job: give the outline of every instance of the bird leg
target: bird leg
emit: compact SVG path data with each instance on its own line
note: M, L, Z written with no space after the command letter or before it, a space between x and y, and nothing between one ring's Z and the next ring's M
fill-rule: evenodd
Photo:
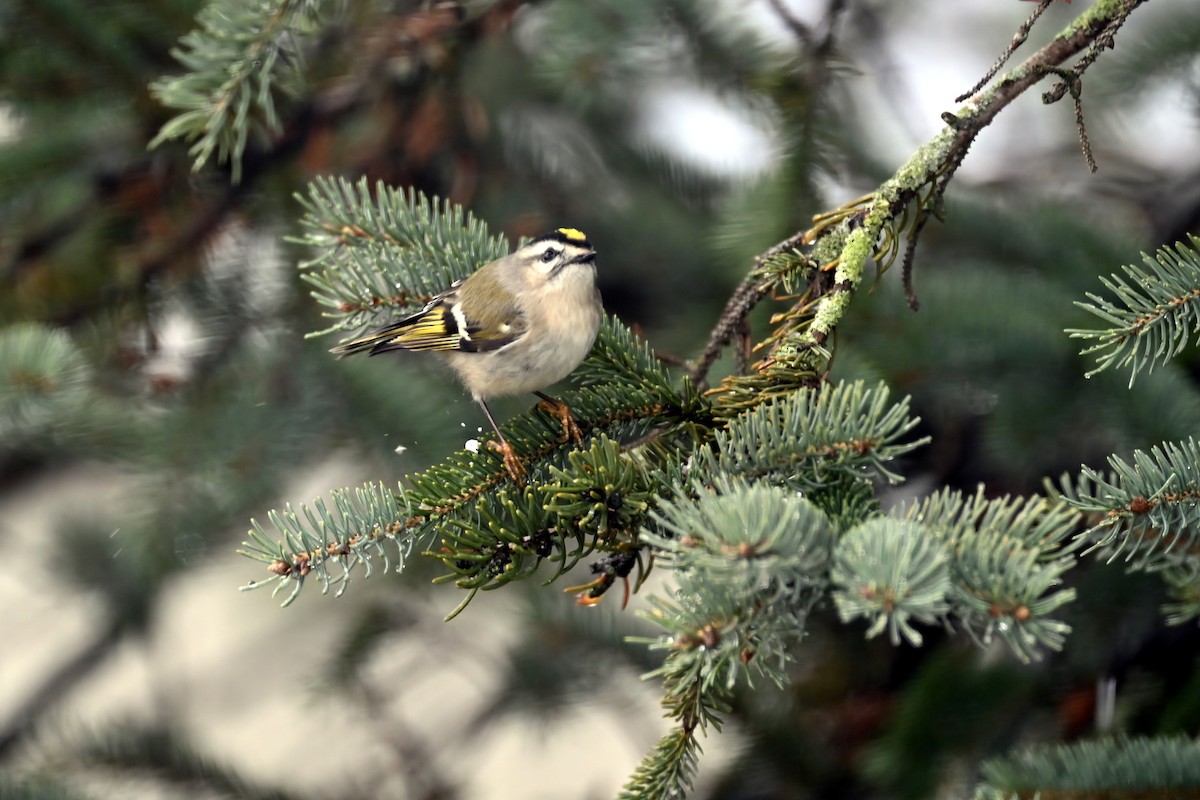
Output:
M510 477L517 486L524 486L526 474L524 466L513 447L502 434L487 405L483 400L476 398L493 428L497 438L488 442L489 448L502 455L504 466Z
M498 440L493 440L488 443L489 448L501 454L505 468L513 482L520 487L524 487L526 474L524 466L514 449L501 435Z
M582 445L582 433L569 408L566 404L538 391L533 392L542 400L538 403L537 408L559 418L563 427L563 442L573 439L577 445Z

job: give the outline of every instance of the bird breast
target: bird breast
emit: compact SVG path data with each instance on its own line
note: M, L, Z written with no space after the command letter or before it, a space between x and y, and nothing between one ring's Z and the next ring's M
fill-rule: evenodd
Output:
M509 345L487 353L465 353L451 352L446 354L476 400L540 390L566 377L586 356L592 347L602 319L602 309L595 284L595 267L591 264L576 264L567 268L538 293L536 301L529 303L522 309L527 325L527 333Z

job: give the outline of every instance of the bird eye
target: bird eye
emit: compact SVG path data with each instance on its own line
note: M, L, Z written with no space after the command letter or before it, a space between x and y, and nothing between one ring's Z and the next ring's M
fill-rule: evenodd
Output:
M552 261L559 255L559 251L552 248L543 252L541 259L543 263L548 263Z

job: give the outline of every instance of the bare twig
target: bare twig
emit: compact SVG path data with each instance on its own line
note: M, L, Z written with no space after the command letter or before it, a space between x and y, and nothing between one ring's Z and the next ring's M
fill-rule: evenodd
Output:
M795 250L806 244L806 232L802 231L792 235L755 257L756 268L738 287L730 298L710 336L704 351L689 374L700 391L708 388L708 372L723 350L737 336L742 344L736 357L736 369L740 373L745 371L749 357L751 335L747 317L756 305L769 294L776 282L775 278L761 274L760 269L769 260L783 253ZM809 27L795 17L781 0L767 0L775 12L793 32L802 45L810 49L819 63L832 52L837 20L846 8L848 0L829 0L819 32L815 34Z
M810 47L813 43L813 34L810 28L803 22L794 16L781 0L766 0L776 14L803 45Z
M1060 76L1060 82L1049 91L1043 94L1043 103L1050 104L1056 102L1069 93L1074 101L1075 124L1079 134L1081 150L1090 171L1095 173L1098 167L1094 157L1085 124L1082 106L1082 75L1091 65L1103 50L1114 48L1114 36L1138 2L1128 2L1122 8L1119 14L1110 19L1108 25L1094 39L1088 49L1076 64L1070 70L1054 69L1049 71Z
M1057 101L1070 92L1073 83L1081 78L1084 73L1105 49L1111 49L1115 46L1114 37L1133 9L1147 0L1127 0L1122 5L1118 14L1107 20L1107 24L1093 37L1087 50L1077 63L1070 70L1054 71L1062 78L1062 82L1043 95L1043 103L1050 104Z
M1042 0L1031 15L1018 29L1009 45L1002 53L998 59L982 78L969 90L955 98L955 102L962 102L977 92L991 80L1007 62L1019 47L1026 41L1033 26L1054 0Z
M917 305L912 285L912 265L918 237L978 134L1010 103L1048 75L1062 72L1063 62L1086 49L1086 54L1069 76L1075 80L1102 50L1112 46L1113 36L1131 12L1145 0L1100 0L1069 28L1000 79L997 84L957 114L943 114L948 127L920 149L878 191L859 202L860 210L837 221L846 237L840 253L825 266L835 271L823 287L812 286L804 299L803 315L811 320L788 335L793 354L822 346L838 325L862 277L864 263L876 257L879 237L894 241L887 233L916 199L924 197L908 233L903 262L904 280L909 303ZM756 267L729 300L692 375L700 387L707 386L707 372L723 348L736 335L750 310L766 295L776 278L763 272L762 267L772 256L820 241L828 226L793 235L756 258ZM777 365L797 379L807 370L802 359ZM1073 90L1071 81L1065 81L1062 93Z
M1084 120L1081 96L1082 83L1077 81L1072 86L1071 93L1074 101L1075 121L1079 136L1081 149L1089 169L1093 173L1097 172L1098 166L1095 160L1087 133Z
M756 270L740 284L731 296L709 338L707 346L691 372L691 377L699 390L703 391L708 388L707 373L724 348L743 327L748 314L770 291L774 283L773 279L760 275ZM761 262L770 256L763 254L755 260Z
M742 375L748 373L749 361L752 350L751 330L748 320L743 318L734 333L737 339L737 345L734 349L735 367L736 374Z
M907 303L911 310L915 311L919 310L920 305L913 282L913 263L917 242L921 231L928 220L930 214L923 210L918 217L907 236L905 249L902 261L902 280Z

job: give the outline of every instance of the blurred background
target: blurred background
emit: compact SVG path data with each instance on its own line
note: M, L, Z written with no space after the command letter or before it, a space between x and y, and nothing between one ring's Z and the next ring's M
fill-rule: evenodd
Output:
M420 557L400 576L378 573L337 600L310 588L286 611L265 592L237 592L261 567L235 554L252 517L369 480L395 481L461 447L485 421L449 376L416 359L333 360L330 338L304 339L323 323L297 271L297 193L316 175L362 176L452 199L514 239L565 224L583 229L597 246L605 305L668 357L693 358L755 254L875 186L942 126L939 116L984 73L1034 6L1009 0L606 0L343 3L303 46L306 84L281 105L281 135L250 141L239 183L217 164L193 173L185 145L146 146L172 114L149 96L148 83L181 70L169 52L194 23L198 0L10 0L0 7L0 540L0 797L610 798L662 732L656 684L638 680L656 659L623 637L642 632L634 602L579 609L556 586L513 586L477 601L449 625L440 620L462 599ZM896 273L860 293L836 338L835 378L881 378L913 401L933 442L903 466L909 493L984 483L990 494L1039 492L1043 478L1200 431L1199 363L1192 352L1136 381L1109 371L1091 379L1064 328L1092 325L1073 304L1121 265L1200 230L1200 5L1163 2L1140 7L1084 80L1084 111L1099 173L1087 172L1069 101L1045 107L1033 91L1005 111L977 142L948 193L945 222L926 227L914 263L919 312L909 311ZM1077 737L1100 729L1200 734L1200 635L1163 625L1159 582L1089 562L1074 571L1073 631L1062 654L1031 666L933 629L923 649L895 648L818 613L786 693L765 685L740 696L724 734L708 738L696 798L913 798L969 796L979 759L1021 743ZM1088 7L1080 0L1049 8L1019 59ZM518 398L494 407L502 418L527 408ZM755 335L766 333L769 302L752 319Z

